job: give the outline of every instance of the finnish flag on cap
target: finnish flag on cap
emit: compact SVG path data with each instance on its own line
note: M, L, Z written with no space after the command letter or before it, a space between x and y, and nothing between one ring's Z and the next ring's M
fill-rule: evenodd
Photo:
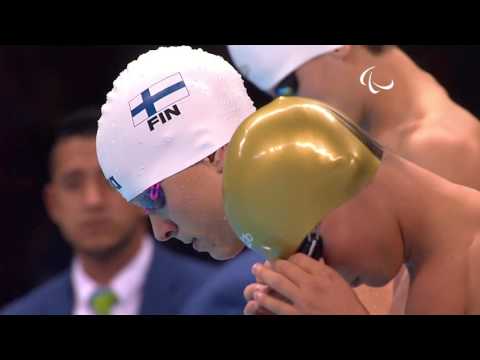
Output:
M176 73L155 83L143 91L133 99L129 101L131 115L134 127L139 125L153 116L160 112L165 108L176 103L190 95L184 81L180 73Z

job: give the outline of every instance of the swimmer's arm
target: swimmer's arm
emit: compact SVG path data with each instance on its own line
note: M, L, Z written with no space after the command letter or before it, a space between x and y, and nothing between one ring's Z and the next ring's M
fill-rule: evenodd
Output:
M466 287L464 265L465 258L446 255L428 259L415 273L410 279L410 284L405 314L410 315L459 314L465 314L465 300Z
M442 131L434 131L430 129L428 130L420 130L408 138L400 148L400 152L404 157L428 170L433 172L453 182L475 188L480 190L480 181L478 175L480 171L480 142L472 138L457 138Z

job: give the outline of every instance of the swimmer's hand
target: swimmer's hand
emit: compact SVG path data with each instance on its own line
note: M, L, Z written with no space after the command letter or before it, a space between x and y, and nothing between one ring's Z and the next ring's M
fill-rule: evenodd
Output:
M244 309L244 315L275 315L267 309L257 305L259 304L254 301L254 296L255 292L262 292L266 294L270 294L271 296L279 298L285 301L288 301L281 297L272 290L267 286L261 283L260 279L256 278L256 283L251 284L246 287L243 294L245 299L247 303ZM264 262L264 266L271 269L271 264L268 260Z
M294 255L287 260L277 260L272 263L271 268L255 263L253 272L257 280L257 284L251 284L245 290L244 294L248 302L244 312L250 311L254 313L265 312L281 315L288 315L313 314L317 315L332 314L369 314L360 302L350 285L334 270L325 264L323 260L315 260L301 253ZM267 286L270 291L265 291ZM269 293L274 290L274 294Z
M247 303L244 309L244 315L275 315L272 312L260 306L258 302L254 301L254 294L257 292L261 292L265 294L272 293L270 292L268 286L258 283L254 283L247 286L244 291L244 297Z

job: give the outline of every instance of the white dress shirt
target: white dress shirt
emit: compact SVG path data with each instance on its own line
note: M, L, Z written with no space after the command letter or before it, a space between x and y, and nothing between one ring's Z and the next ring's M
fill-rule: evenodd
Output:
M150 236L146 236L143 240L140 249L132 260L122 269L118 272L107 286L102 286L98 284L86 273L80 260L76 257L73 261L71 276L74 296L73 315L93 315L95 314L90 305L90 300L92 296L98 289L107 287L113 291L119 300L112 308L111 315L134 315L139 313L141 304L143 299L143 287L147 273L153 258L154 248L153 240Z

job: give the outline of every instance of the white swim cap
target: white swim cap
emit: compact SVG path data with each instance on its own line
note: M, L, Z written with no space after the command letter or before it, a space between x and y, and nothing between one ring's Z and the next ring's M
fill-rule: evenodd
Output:
M267 92L270 90L292 72L310 60L316 57L333 51L344 45L228 45L228 49L233 62L242 74L250 81L263 91Z
M231 65L222 58L199 49L195 50L187 46L163 47L148 52L129 64L113 83L113 89L107 94L107 101L102 107L102 115L98 122L98 130L96 139L98 160L104 175L126 200L130 201L151 186L193 165L210 155L229 142L235 130L245 118L256 110L247 93L241 76Z

